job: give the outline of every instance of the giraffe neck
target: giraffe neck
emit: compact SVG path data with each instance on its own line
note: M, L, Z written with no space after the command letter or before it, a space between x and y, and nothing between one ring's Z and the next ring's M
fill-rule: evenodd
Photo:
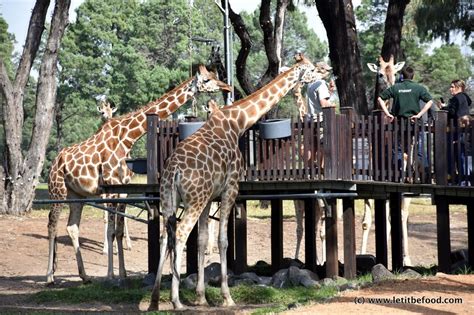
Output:
M115 132L119 137L126 147L130 149L136 141L146 133L147 129L146 122L148 113L158 115L160 119L164 119L172 114L194 96L195 92L195 88L193 88L193 77L169 92L165 94L158 99L135 111L120 117L109 120L108 124L115 129Z
M302 90L303 84L301 83L297 83L294 89L294 95L296 98L296 103L298 107L299 115L301 121L304 121L304 117L307 113L307 108L305 100L302 94Z
M245 98L238 101L232 105L224 108L221 110L228 116L235 120L238 134L241 135L249 128L253 125L276 104L299 82L296 67L294 67L281 74L261 89Z

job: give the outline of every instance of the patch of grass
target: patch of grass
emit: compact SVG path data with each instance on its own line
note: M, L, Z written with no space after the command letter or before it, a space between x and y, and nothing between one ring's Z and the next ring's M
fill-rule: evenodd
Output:
M130 279L128 282L127 289L121 288L102 282L96 282L89 284L85 284L75 287L60 289L51 289L39 292L33 295L32 300L38 303L55 302L61 302L75 304L96 301L100 301L108 304L127 303L138 304L143 298L149 294L146 290L142 288L141 279Z
M63 303L72 304L96 302L100 302L108 304L139 304L141 301L146 303L150 301L151 292L143 288L141 279L136 278L128 280L126 288L119 287L103 282L95 282L91 284L85 284L70 288L58 289L50 289L34 294L31 299L37 303ZM230 288L231 294L235 302L242 305L250 304L253 305L263 305L264 307L257 312L261 314L285 310L291 304L305 304L311 302L318 302L326 300L336 295L338 291L334 286L324 286L320 289L297 287L278 289L272 287L258 286L248 286L242 285ZM208 287L206 290L206 297L211 306L221 305L223 301L220 292L220 288L214 287ZM195 290L181 289L180 294L182 301L186 304L192 303L196 299ZM160 293L160 302L169 302L170 289L162 289Z

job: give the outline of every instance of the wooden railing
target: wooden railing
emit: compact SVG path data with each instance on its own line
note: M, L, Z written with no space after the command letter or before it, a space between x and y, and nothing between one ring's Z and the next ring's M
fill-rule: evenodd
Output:
M352 108L343 108L338 115L332 107L323 110L323 120L311 122L292 122L292 135L286 138L276 139L260 139L258 125L248 130L241 139L240 148L245 160L247 181L317 180L325 179L361 180L391 182L459 185L472 180L473 159L472 159L474 132L473 126L457 126L454 121L448 121L446 112L442 111L437 112L437 117L424 122L411 123L408 119L398 119L391 123L386 122L382 111L374 111L371 115L365 116L356 115ZM157 125L157 133L148 133L149 141L158 141L157 168L158 173L179 142L179 131L177 121L159 121ZM148 119L158 119L155 115ZM465 171L461 174L461 165Z

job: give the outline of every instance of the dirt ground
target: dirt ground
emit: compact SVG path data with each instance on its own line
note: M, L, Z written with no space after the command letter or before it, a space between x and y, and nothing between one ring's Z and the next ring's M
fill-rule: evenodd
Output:
M0 216L0 313L5 310L26 311L37 310L60 311L112 311L125 312L145 310L148 305L109 305L98 303L83 305L39 305L27 300L31 295L41 290L45 290L45 277L48 250L47 237L47 214L39 215L35 214L21 217ZM458 275L454 276L441 274L435 277L397 282L387 282L357 291L346 292L327 303L300 307L285 313L319 314L359 312L367 314L390 313L407 313L474 314L474 275ZM409 233L410 251L413 264L429 266L437 263L436 234L435 213L410 215ZM86 216L81 223L81 243L86 272L91 276L103 278L106 274L107 266L106 256L102 254L103 224L102 219ZM59 227L58 264L56 275L57 287L66 287L80 284L72 246L66 232L67 210L64 210ZM252 219L248 222L248 264L252 265L259 260L270 262L270 228L269 219ZM147 264L146 225L132 220L129 224L133 244L133 248L125 253L126 267L129 275L143 275L147 273ZM466 211L451 213L451 228L452 250L467 248ZM285 235L285 258L294 256L296 234L294 218L289 218L284 221ZM424 297L445 299L455 297L463 299L461 304L409 303L406 299ZM394 304L370 304L369 298L379 297L396 298L405 298L405 302ZM251 311L255 306L238 306L237 313L245 313ZM368 248L369 253L374 253L373 225ZM218 255L214 253L208 257L208 262L218 261ZM360 245L360 229L356 228L358 249ZM355 300L361 303L361 298L365 298L364 304L356 304ZM338 257L344 257L341 248ZM118 263L115 259L116 275ZM361 222L361 218L357 216L357 222ZM342 233L338 238L342 243ZM338 231L342 232L342 224Z

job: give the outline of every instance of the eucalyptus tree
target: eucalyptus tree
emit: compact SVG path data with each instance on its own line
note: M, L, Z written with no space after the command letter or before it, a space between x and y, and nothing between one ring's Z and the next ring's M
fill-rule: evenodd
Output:
M366 97L366 88L362 73L363 73L362 66L360 60L360 51L353 7L351 0L314 0L316 6L320 17L326 30L329 46L329 54L333 68L334 73L338 76L336 83L341 106L346 107L353 107L359 114L366 114L368 111L368 105Z
M0 90L4 100L3 106L4 154L0 168L3 168L2 191L0 206L0 213L21 214L30 209L42 167L44 162L46 147L51 129L54 103L56 92L57 57L64 31L68 22L68 12L71 0L56 1L51 21L51 26L40 65L36 95L34 120L27 150L22 150L22 134L25 122L24 105L25 90L29 79L29 75L38 50L45 27L45 22L48 8L50 4L50 0L37 0L32 12L27 35L20 61L13 80L10 79L7 67L0 56Z

